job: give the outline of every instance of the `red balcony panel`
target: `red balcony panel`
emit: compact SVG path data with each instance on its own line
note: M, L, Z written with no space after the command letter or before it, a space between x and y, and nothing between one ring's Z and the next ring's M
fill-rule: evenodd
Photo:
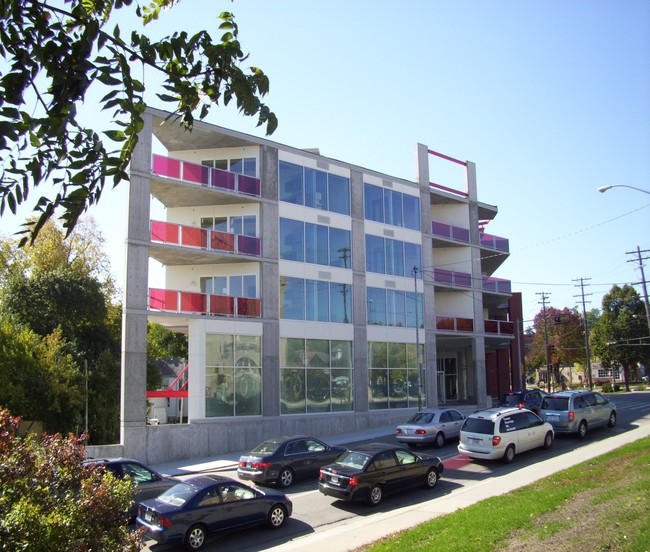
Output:
M499 332L499 322L495 320L484 320L484 325L485 333L496 334L500 333Z
M452 237L454 240L466 243L469 243L470 240L469 231L468 229L452 226L451 227L452 233Z
M213 187L220 188L233 191L235 190L235 174L230 172L212 168L211 171L211 186Z
M151 309L156 310L178 312L178 292L171 290L159 289L151 288L149 291L149 305Z
M452 317L440 316L436 316L436 329L440 330L451 331L455 331L455 319Z
M473 320L468 318L457 318L456 321L457 327L457 331L469 332L473 332Z
M164 243L179 244L179 226L176 224L168 223L160 221L151 221L151 240Z
M503 334L510 335L514 335L515 333L514 323L513 322L505 321L501 321L500 324L500 333Z
M261 304L260 299L253 298L249 298L237 297L237 316L260 317L261 315Z
M209 295L209 310L210 314L219 315L234 316L234 297L229 296L217 295Z
M250 236L238 235L238 252L241 253L257 256L260 256L261 252L261 241L259 238Z
M180 310L184 312L195 312L202 313L207 312L206 306L207 298L205 294L190 292L181 292L181 306Z
M234 252L235 248L234 245L235 241L235 237L233 234L216 231L211 231L210 236L210 248L214 250L219 250L223 251Z
M165 156L157 155L153 155L153 173L175 179L180 179L181 169L181 161L179 160L169 158Z
M185 246L207 248L207 230L198 227L182 226L182 233L181 244Z
M239 192L259 197L261 188L260 185L260 179L253 177L241 174L239 174L237 179L238 183L237 187Z
M185 181L204 185L208 185L209 181L210 167L187 162L183 162L183 175L182 179Z

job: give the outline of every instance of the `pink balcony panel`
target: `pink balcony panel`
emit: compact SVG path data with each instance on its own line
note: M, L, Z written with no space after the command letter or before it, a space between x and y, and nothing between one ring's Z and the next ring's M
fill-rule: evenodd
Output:
M465 243L469 243L470 240L469 231L468 229L452 226L451 227L452 235L452 239Z
M209 310L210 314L218 315L233 316L234 314L234 297L229 296L217 295L209 295Z
M232 252L234 252L235 248L234 246L235 240L235 236L232 234L216 231L212 231L210 234L210 245L211 249Z
M261 242L259 238L250 236L238 235L238 252L255 256L260 256L261 252Z
M233 191L235 190L235 174L217 169L211 169L211 186L216 188L220 188Z
M457 326L457 331L462 332L473 332L473 320L466 318L457 318L456 321Z
M480 236L480 240L481 246L505 252L509 252L509 241L505 238L500 237L488 234L482 233Z
M237 316L257 317L261 317L261 303L259 299L238 297L237 300Z
M179 226L176 224L168 223L160 221L151 221L151 240L164 243L179 244Z
M471 288L471 275L467 273L454 272L455 285L465 287Z
M203 185L207 185L209 183L210 167L187 162L183 162L183 175L182 179L185 181Z
M182 231L181 244L184 246L204 248L207 248L207 230L197 227L183 226Z
M253 177L241 174L239 174L237 180L238 180L238 184L237 188L240 193L244 193L255 196L260 196L260 179Z
M453 276L453 272L449 270L443 269L434 269L434 281L437 283L452 285L454 281Z
M184 312L190 312L203 313L207 311L206 307L207 297L205 294L190 292L181 292L181 303L180 310Z
M181 161L179 160L169 158L165 156L157 155L153 155L153 173L175 179L180 179L181 171Z
M490 277L483 277L483 290L500 293L511 293L511 284L510 280L503 279Z
M178 294L176 291L152 288L149 292L149 307L154 310L169 311L178 312Z

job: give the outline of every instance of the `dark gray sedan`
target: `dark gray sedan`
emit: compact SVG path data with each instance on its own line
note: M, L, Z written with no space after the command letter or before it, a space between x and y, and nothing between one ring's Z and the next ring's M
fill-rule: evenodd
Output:
M317 478L320 468L324 465L332 462L347 448L336 446L331 446L324 442L313 437L301 436L282 437L265 441L256 447L249 453L240 457L237 473L240 479L247 480L263 485L277 485L283 488L289 487L296 478L311 477Z

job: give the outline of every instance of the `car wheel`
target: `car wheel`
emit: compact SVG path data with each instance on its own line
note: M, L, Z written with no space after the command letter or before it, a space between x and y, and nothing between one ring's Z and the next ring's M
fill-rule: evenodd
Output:
M275 504L271 509L268 514L267 519L267 526L272 529L277 529L281 527L284 523L287 516L285 507L280 504Z
M549 431L545 436L543 447L544 449L548 449L552 446L553 440L553 433Z
M379 485L374 485L370 490L370 492L368 500L371 505L376 506L382 501L383 497L383 488Z
M435 447L439 448L443 447L446 441L446 440L445 436L443 432L438 432L435 439L434 443Z
M613 427L616 425L617 421L617 413L614 411L613 410L610 414L608 422L608 427Z
M587 425L586 421L582 420L578 426L577 435L580 439L582 439L586 436L587 432Z
M190 528L185 535L184 543L185 547L189 550L195 551L200 550L204 547L207 535L206 532L205 527L199 524L198 524L190 527Z
M293 471L289 468L283 468L280 473L278 477L278 483L280 487L285 488L289 487L293 483L294 477Z
M515 449L514 445L510 444L506 449L503 458L503 462L506 464L510 464L514 460L515 454Z
M437 471L433 468L427 472L425 483L425 487L430 488L430 489L435 487L439 479L439 477Z

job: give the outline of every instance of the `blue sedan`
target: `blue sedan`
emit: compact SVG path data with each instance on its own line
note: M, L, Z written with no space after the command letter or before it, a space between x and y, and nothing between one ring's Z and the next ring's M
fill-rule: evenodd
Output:
M182 543L188 550L199 550L204 546L208 535L263 524L272 529L280 528L292 513L292 503L284 494L251 487L226 477L213 475L204 475L190 478L172 487L155 499L144 501L139 504L137 524L145 528L145 536L160 543Z

